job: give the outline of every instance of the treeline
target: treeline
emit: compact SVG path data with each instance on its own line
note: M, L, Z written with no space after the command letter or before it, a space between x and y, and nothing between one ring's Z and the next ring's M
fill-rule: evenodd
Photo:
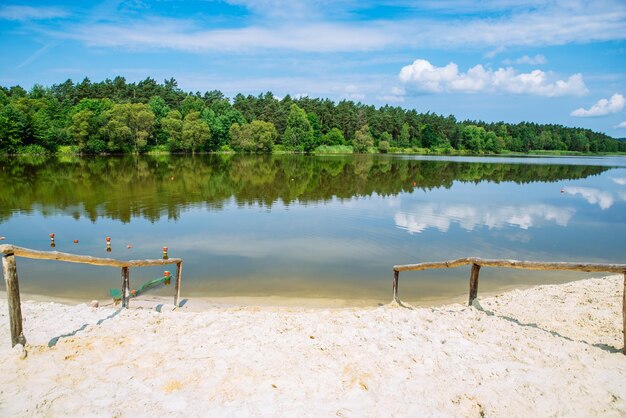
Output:
M302 155L273 155L216 154L188 156L159 154L155 155L102 157L54 156L34 156L0 157L0 184L4 185L0 198L0 222L4 222L17 213L41 212L51 215L61 212L77 218L86 217L94 221L101 217L129 222L134 217L142 217L154 222L165 216L176 220L187 207L202 205L218 210L233 201L240 205L258 205L270 207L277 202L305 204L373 195L392 196L420 189L451 188L455 182L514 182L519 184L562 181L568 179L579 179L605 172L609 167L576 165L488 163L401 159L378 155L364 155L312 158Z
M0 87L0 153L30 153L53 152L60 146L68 146L80 153L120 153L156 150L176 152L202 152L225 151L255 152L290 151L311 152L322 146L365 152L407 152L427 149L445 153L455 150L473 153L527 152L537 150L592 152L626 152L626 143L587 129L523 122L518 124L457 121L452 115L448 117L390 106L376 107L345 100L336 103L328 99L284 96L281 100L269 92L256 96L239 94L231 100L219 91L188 93L178 88L176 80L172 79L159 83L151 78L135 83L129 83L122 77L95 83L86 78L76 85L70 80L47 88L36 84L29 92L19 86Z

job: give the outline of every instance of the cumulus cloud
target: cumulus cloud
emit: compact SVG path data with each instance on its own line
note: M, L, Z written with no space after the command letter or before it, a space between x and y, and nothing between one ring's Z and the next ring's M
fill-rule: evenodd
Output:
M612 194L598 189L593 188L581 187L565 187L564 190L565 193L573 195L579 195L583 197L588 203L593 204L597 204L602 210L607 209L611 207L614 203L614 199Z
M517 64L538 65L543 65L547 63L547 59L542 54L538 54L533 57L526 55L514 60L507 59L502 62L507 65Z
M485 226L491 229L500 229L507 226L517 227L525 230L531 227L547 222L553 222L560 226L566 226L576 211L571 208L561 208L549 205L506 206L497 208L481 207L465 205L449 205L430 203L417 207L409 213L397 212L394 217L395 225L412 233L420 233L429 228L435 228L442 232L446 232L454 222L467 231L473 231L477 226Z
M582 95L588 92L581 74L575 74L564 80L551 81L551 75L540 70L534 70L529 73L519 73L511 67L496 70L486 69L480 64L473 67L464 73L459 71L457 64L451 62L443 67L433 66L428 60L416 59L413 63L402 68L399 75L400 80L408 86L427 92L463 92L467 93L483 91L490 92L504 92L518 94L526 94L550 97L573 95Z
M46 7L35 7L14 5L0 6L0 19L19 21L40 20L59 18L68 16L68 13L58 8Z
M581 107L571 112L570 116L579 117L593 117L606 115L620 112L624 108L625 102L624 96L616 93L612 95L610 99L601 99L587 110Z
M626 121L624 121L620 123L617 125L617 128L626 128Z

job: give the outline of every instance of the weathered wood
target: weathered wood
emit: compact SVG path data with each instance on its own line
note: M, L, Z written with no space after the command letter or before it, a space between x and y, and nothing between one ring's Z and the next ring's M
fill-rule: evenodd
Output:
M398 302L399 302L398 295L398 287L399 271L394 270L393 289L393 301Z
M626 264L611 264L589 263L563 262L519 261L521 260L494 260L471 257L439 262L432 262L404 265L397 265L392 268L396 271L412 271L429 269L448 268L452 268L470 264L476 264L482 266L510 268L528 269L535 270L562 270L592 272L604 272L621 273L626 271Z
M129 267L122 267L121 271L122 281L122 308L128 308L130 295L130 288Z
M176 274L175 293L175 297L174 302L175 308L179 308L180 292L181 283L182 275L181 277L182 271L182 261L177 263L176 270Z
M3 273L6 285L10 324L12 346L19 344L25 345L25 339L23 334L22 323L21 303L20 299L19 286L15 258L14 254L10 253L6 253L2 255Z
M623 321L623 339L624 343L623 352L626 356L626 270L623 274L624 278L623 285L623 303L622 307Z
M108 258L102 258L83 255L79 255L53 251L48 252L35 250L8 245L2 245L0 249L2 253L10 252L20 257L36 259L44 259L87 264L103 266L120 267L133 267L154 266L176 264L182 261L180 258L171 258L167 260L158 259L144 260L131 260L127 261Z
M470 279L469 306L476 299L477 295L479 273L481 266L524 269L539 270L559 270L593 272L601 272L622 273L624 277L623 302L622 310L623 320L623 337L624 345L623 352L626 356L626 264L611 264L589 263L525 261L496 259L483 259L475 257L469 257L460 259L438 262L429 262L405 265L397 265L393 267L394 272L393 295L395 301L398 301L397 288L398 290L398 274L402 271L416 271L429 269L452 268L472 264Z
M447 261L437 262L427 262L415 264L403 265L397 265L393 267L394 271L400 272L405 271L424 270L428 269L451 268L457 267L473 263L470 258L462 258L460 259Z
M471 306L473 301L477 298L478 287L479 273L481 266L477 264L472 264L471 272L470 276L469 301L468 305Z
M121 268L122 292L122 306L128 309L131 292L130 287L130 268L135 267L177 264L175 305L178 306L180 298L182 259L178 258L172 258L165 260L131 260L127 261L57 252L50 252L34 250L5 244L0 246L0 255L2 255L3 272L6 284L10 320L12 344L14 346L19 343L25 344L22 328L22 320L19 288L15 260L15 256L36 259L44 259Z

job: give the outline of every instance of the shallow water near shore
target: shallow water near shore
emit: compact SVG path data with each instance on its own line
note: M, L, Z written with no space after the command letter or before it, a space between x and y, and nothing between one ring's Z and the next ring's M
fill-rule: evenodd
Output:
M49 233L55 233L56 251L122 259L161 258L161 247L169 246L169 256L184 259L182 297L248 300L277 298L283 300L309 299L349 305L388 303L391 297L392 265L470 257L626 263L626 157L559 157L499 158L386 156L265 156L223 155L173 156L78 158L0 159L0 236L7 237L3 243L50 251ZM19 258L18 265L21 292L81 300L106 299L110 287L119 287L120 274L117 269ZM400 274L400 298L414 303L463 299L467 288L469 268L436 271L408 272ZM546 272L482 268L479 291L485 292L540 283L558 283L591 276L587 273ZM131 269L131 288L162 274L161 268ZM170 296L174 289L166 288L153 293L157 296ZM112 252L105 252L105 236L111 236Z

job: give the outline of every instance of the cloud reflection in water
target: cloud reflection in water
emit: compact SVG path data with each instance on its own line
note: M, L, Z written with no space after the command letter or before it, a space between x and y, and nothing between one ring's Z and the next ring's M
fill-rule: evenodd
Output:
M613 195L611 193L594 188L582 187L565 187L564 189L565 193L572 195L581 195L588 203L593 204L598 204L599 207L604 210L609 208L613 205L614 201Z
M452 223L458 223L462 229L471 231L478 226L485 226L491 229L498 229L508 226L514 226L525 230L531 227L540 225L546 222L553 222L560 226L566 226L576 211L572 208L562 208L550 205L541 204L521 206L505 206L497 208L469 206L465 205L449 205L429 203L417 207L409 213L396 212L394 219L397 227L404 229L412 233L420 233L429 228L435 228L442 232L447 232Z

